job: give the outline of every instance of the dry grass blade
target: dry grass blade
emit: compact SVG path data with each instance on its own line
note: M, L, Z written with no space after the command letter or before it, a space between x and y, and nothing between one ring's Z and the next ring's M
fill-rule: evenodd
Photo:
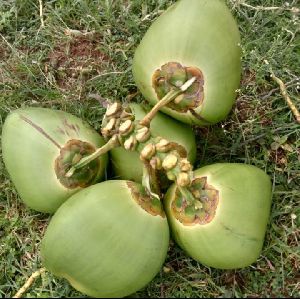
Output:
M297 122L300 124L300 113L299 111L292 101L288 94L286 86L282 80L280 78L276 77L274 73L272 71L271 73L271 78L279 85L281 93L291 110L295 117Z
M250 9L258 11L274 11L278 10L285 11L283 10L290 11L295 12L295 13L299 12L299 8L293 7L291 8L279 6L268 6L270 7L262 6L254 6L249 4L245 2L241 2L238 0L232 0L234 1L230 1L235 5L238 5L249 8Z
M21 298L24 293L29 289L34 282L36 278L37 278L45 272L47 270L44 268L42 268L33 273L30 277L25 283L13 297L14 298Z
M39 11L41 23L41 27L45 27L44 21L43 6L42 0L39 0Z

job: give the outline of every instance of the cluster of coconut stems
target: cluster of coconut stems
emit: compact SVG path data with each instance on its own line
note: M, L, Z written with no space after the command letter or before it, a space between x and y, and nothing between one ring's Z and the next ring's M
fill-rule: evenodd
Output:
M196 78L193 77L180 87L169 92L142 120L136 121L134 115L129 107L123 107L120 103L116 102L110 105L107 110L103 120L101 132L107 143L92 154L83 158L66 173L66 177L71 177L75 171L85 166L92 161L110 150L117 147L122 147L126 150L131 151L136 151L140 153L140 158L143 163L143 178L142 183L150 195L160 198L160 190L157 178L157 171L161 171L165 172L169 180L174 181L182 194L189 203L194 202L193 195L189 191L189 187L193 180L193 175L192 166L187 159L187 152L183 146L160 137L152 137L150 130L150 126L151 122L159 110L173 100L179 95L187 90L194 82Z

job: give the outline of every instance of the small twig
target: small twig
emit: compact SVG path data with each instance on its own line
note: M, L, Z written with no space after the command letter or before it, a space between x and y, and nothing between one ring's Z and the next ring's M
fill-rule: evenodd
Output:
M282 9L282 7L269 7L257 6L253 6L246 3L240 3L240 5L245 7L250 8L254 10L266 10L264 11L270 10L268 11L272 10L275 10Z
M279 88L275 88L271 90L260 99L265 100L267 99L271 96L276 92L280 89Z
M115 74L123 74L127 72L128 71L122 71L124 72L120 71L112 71L114 72L109 72L100 74L88 80L87 81L87 82L92 81L101 77L106 76L112 75Z
M90 73L94 71L94 69L92 68L85 68L81 66L77 66L79 67L60 67L56 70L60 71L64 71L68 70L75 71L82 73Z
M21 298L23 294L27 291L34 282L36 278L40 276L40 275L46 271L46 269L44 268L42 268L32 274L30 277L25 283L13 297L14 298Z
M16 53L16 51L12 46L2 34L0 32L0 35L3 40L7 45L13 52L15 51Z
M234 145L230 148L223 151L226 152L231 153L234 151L248 144L263 138L267 135L271 133L271 134L275 134L276 133L281 132L281 134L285 133L289 134L290 133L284 130L289 129L294 129L294 127L290 125L286 126L277 128L263 133L259 135L254 136L254 137L244 141L245 142L240 142L237 144L232 144ZM295 125L295 128L298 128L298 125Z
M137 95L141 92L137 91L133 93L128 95L126 98L127 101L130 101L137 96Z
M234 3L248 8L249 8L253 10L260 11L268 11L279 10L294 11L298 12L298 9L293 7L294 8L287 8L275 6L271 7L257 6L253 6L244 2L237 2L239 3ZM235 0L234 2L236 2Z
M276 76L273 71L271 67L270 68L271 78L279 85L281 93L295 117L297 122L300 124L300 113L299 111L292 101L288 94L286 86L282 80L277 77ZM269 66L269 62L266 60L264 60L264 63Z
M93 36L96 32L95 30L89 31L82 31L74 29L73 29L68 28L64 31L65 35L70 36L78 37L85 36L83 37Z
M271 96L281 88L277 87L271 90L267 93L260 95L262 96L262 100L264 100L270 97ZM299 84L300 80L299 78L296 78L292 80L285 84L286 88L291 87L296 83L297 84Z
M43 5L42 0L39 0L39 11L41 23L41 27L45 27L43 15Z
M94 99L98 101L101 106L102 107L106 109L111 105L111 101L107 99L102 97L102 96L98 94L91 93L87 95L87 98L92 99Z
M292 101L287 92L287 91L286 87L282 80L275 76L275 75L272 71L271 74L271 78L279 85L281 92L281 93L291 110L295 117L297 122L300 124L300 113L299 111Z

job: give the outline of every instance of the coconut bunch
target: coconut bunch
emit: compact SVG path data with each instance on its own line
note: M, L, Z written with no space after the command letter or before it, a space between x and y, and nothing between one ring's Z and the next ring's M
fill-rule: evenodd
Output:
M180 0L173 5L153 23L137 48L133 63L133 72L136 83L145 98L153 107L134 104L113 103L108 107L102 122L101 135L77 117L64 112L40 108L26 108L13 111L5 121L2 134L3 157L7 169L21 199L31 208L41 212L54 214L49 224L41 245L42 261L47 270L59 277L65 278L77 290L90 296L108 298L128 296L147 285L160 270L167 256L170 234L179 246L190 256L204 265L221 269L234 269L248 266L257 260L263 245L271 204L271 179L261 170L251 165L223 163L193 169L196 155L196 141L191 125L205 126L214 124L224 119L231 110L240 79L241 61L240 39L237 25L226 5L220 0ZM109 155L117 180L104 181Z

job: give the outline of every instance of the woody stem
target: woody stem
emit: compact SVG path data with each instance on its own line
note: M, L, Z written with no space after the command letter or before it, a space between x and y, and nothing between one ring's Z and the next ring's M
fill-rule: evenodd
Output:
M117 147L120 146L117 136L113 136L107 143L100 148L95 151L94 153L83 158L76 164L72 166L68 172L66 173L66 177L71 177L75 172L77 170L85 166L102 155L106 153L112 149Z
M151 110L140 122L140 125L144 126L149 127L151 122L160 109L165 106L172 101L178 96L183 93L190 87L192 86L196 79L196 77L194 77L190 79L178 89L169 91Z

